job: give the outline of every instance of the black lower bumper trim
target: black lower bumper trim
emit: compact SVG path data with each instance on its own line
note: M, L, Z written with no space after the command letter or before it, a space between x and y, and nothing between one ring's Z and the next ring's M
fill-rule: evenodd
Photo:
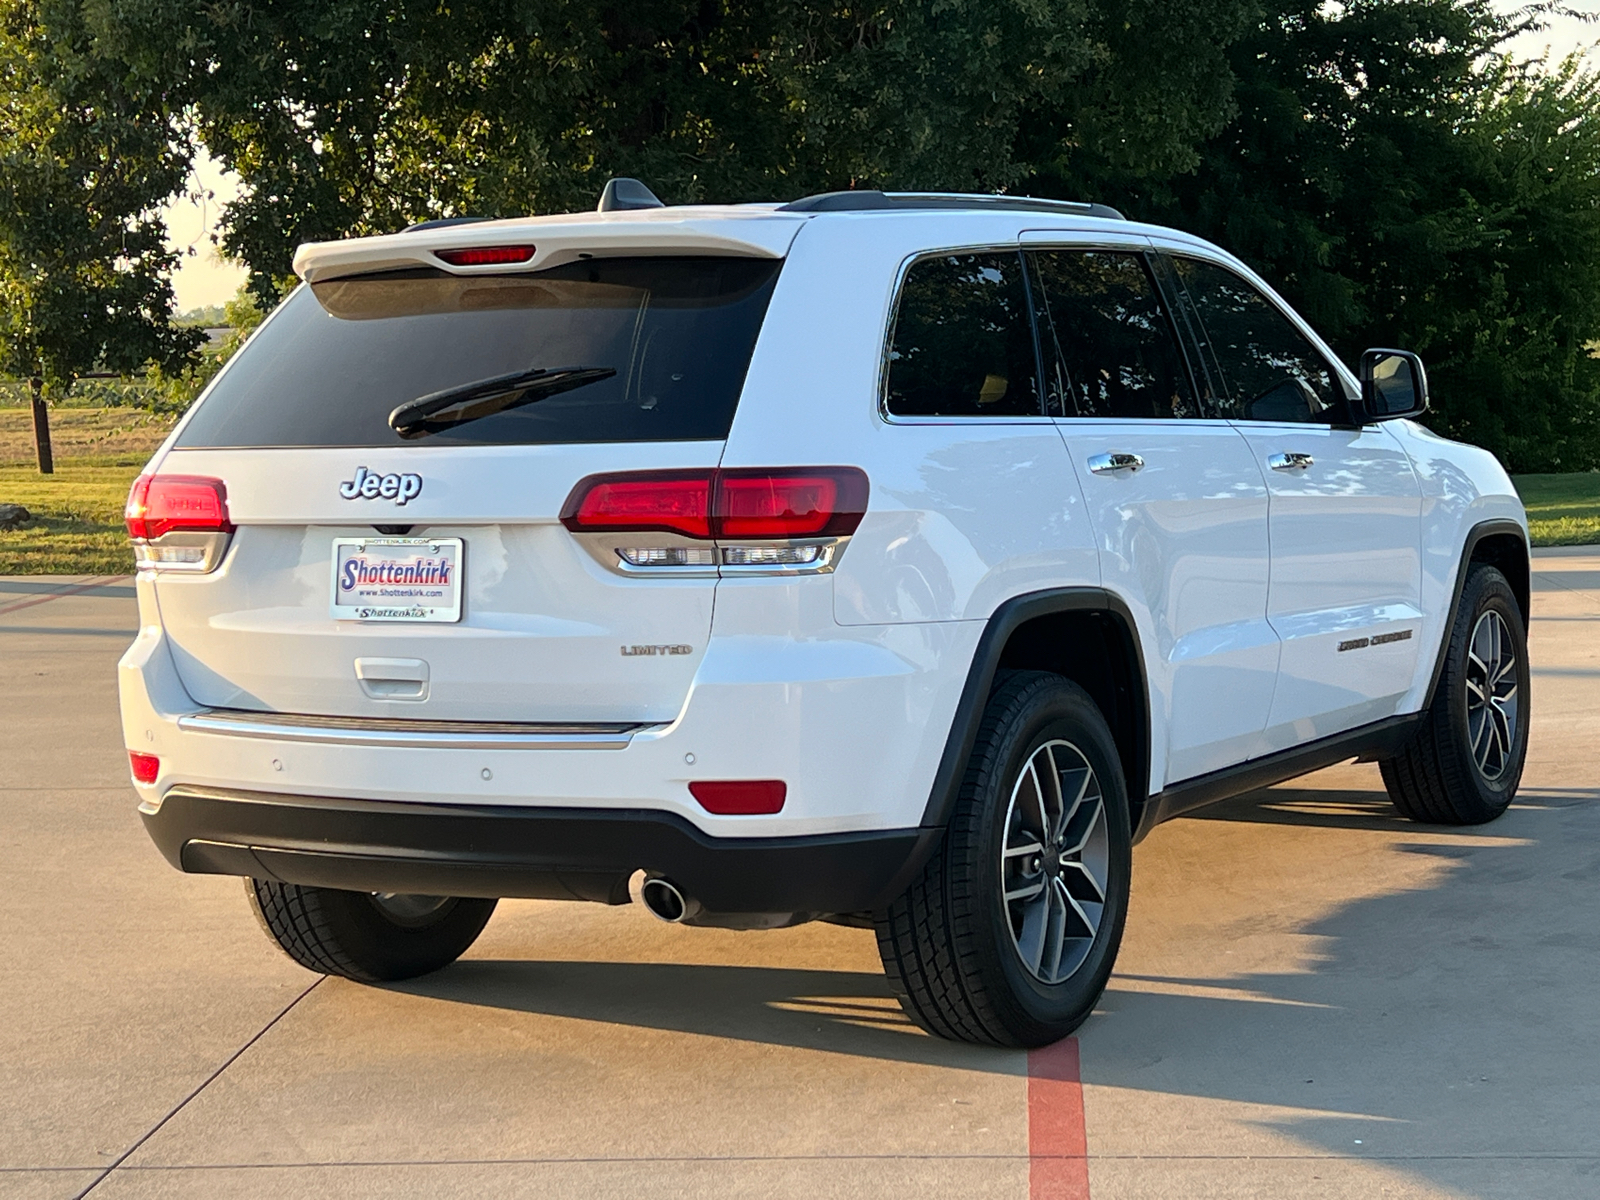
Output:
M186 872L245 875L291 883L354 890L464 896L578 899L614 904L628 902L628 878L639 868L665 876L710 913L861 912L882 908L903 890L937 842L939 831L918 828L781 838L713 838L676 815L653 811L413 804L179 786L166 793L157 812L143 814L147 830L167 860Z

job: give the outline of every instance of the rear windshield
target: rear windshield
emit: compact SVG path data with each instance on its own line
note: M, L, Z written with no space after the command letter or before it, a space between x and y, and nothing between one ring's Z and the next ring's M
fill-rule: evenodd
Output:
M388 422L393 409L422 396L517 372L575 367L608 368L616 373L568 391L432 433L421 444L528 444L725 439L780 264L773 259L654 258L587 259L536 273L462 276L426 269L376 274L319 283L299 289L254 337L195 412L176 443L180 447L378 447L403 444Z

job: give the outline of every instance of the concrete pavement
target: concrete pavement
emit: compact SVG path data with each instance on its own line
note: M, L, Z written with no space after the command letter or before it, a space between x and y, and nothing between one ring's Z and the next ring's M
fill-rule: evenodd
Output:
M0 1097L0 1196L483 1196L1045 1196L1052 1177L1028 1151L1064 1144L1040 1123L1062 1119L1025 1054L943 1044L906 1023L884 986L870 932L818 925L764 934L669 928L635 910L509 900L464 961L430 978L382 990L314 976L290 964L254 926L237 880L179 875L162 862L138 826L116 719L113 667L135 624L129 580L0 579ZM1392 813L1373 766L1349 764L1167 824L1136 851L1133 908L1116 979L1080 1037L1082 1088L1063 1084L1059 1098L1082 1097L1091 1195L1113 1197L1594 1197L1600 1184L1600 553L1549 552L1535 562L1534 735L1521 800L1501 822L1468 832L1411 825Z

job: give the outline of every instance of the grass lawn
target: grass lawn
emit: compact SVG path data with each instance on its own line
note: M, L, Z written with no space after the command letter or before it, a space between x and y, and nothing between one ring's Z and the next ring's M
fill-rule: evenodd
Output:
M123 506L133 478L170 429L173 420L136 410L64 408L52 411L51 419L56 471L52 476L40 476L35 465L30 410L0 407L0 503L19 503L36 518L23 528L0 532L0 574L128 574L134 566L122 519Z
M122 520L122 510L131 481L171 427L171 419L129 409L60 409L51 413L57 472L41 477L34 466L30 416L26 408L0 408L0 503L22 503L37 519L21 529L0 532L0 574L126 574L133 568ZM1519 475L1514 480L1527 508L1535 546L1600 544L1600 473Z
M1533 544L1539 546L1600 544L1600 472L1573 474L1535 474L1514 476L1514 481L1528 512Z

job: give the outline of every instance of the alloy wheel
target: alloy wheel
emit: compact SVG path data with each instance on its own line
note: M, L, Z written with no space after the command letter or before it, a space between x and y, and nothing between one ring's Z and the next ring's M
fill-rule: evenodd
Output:
M1006 914L1015 948L1028 972L1045 984L1060 984L1080 968L1091 950L1105 910L1110 860L1110 847L1104 799L1097 775L1082 752L1068 741L1052 740L1033 751L1014 785L1007 810L1001 868Z
M388 918L401 926L416 927L430 923L455 902L453 897L400 893L371 893L372 903Z
M1468 648L1465 681L1469 743L1478 770L1487 782L1496 782L1505 774L1513 759L1519 711L1516 650L1508 625L1500 613L1491 609L1481 614L1475 624Z

